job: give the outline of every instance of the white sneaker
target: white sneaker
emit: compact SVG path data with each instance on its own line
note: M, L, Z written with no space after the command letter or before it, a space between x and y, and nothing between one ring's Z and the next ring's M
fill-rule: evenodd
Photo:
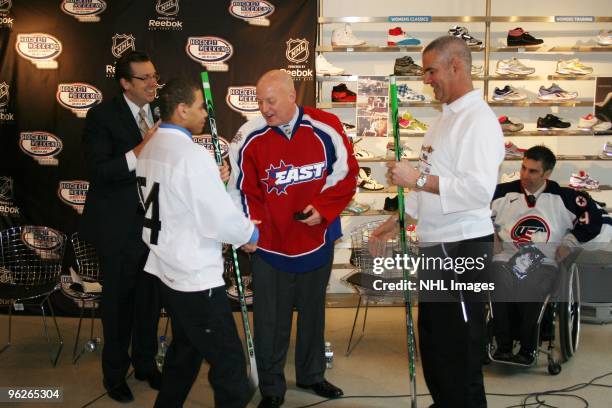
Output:
M516 58L512 58L507 60L499 60L497 63L495 72L500 75L529 75L535 73L535 68L526 66Z
M557 63L556 73L563 75L585 75L593 73L593 68L585 65L580 62L578 58L567 60L559 60Z
M479 76L483 74L483 67L482 65L478 66L474 65L471 65L471 75L474 76Z
M610 30L602 29L602 31L601 29L597 38L597 43L600 45L604 46L608 46L612 45L612 30Z
M520 178L520 173L516 171L515 172L509 173L503 173L501 177L501 183L506 183L521 179Z
M357 38L353 33L351 25L348 22L343 29L336 29L332 31L332 37L331 42L332 46L358 46L365 45L366 42Z
M319 54L316 58L315 63L316 69L316 73L320 75L340 75L344 73L344 69L335 66L328 62L323 54Z
M593 190L599 188L599 181L596 180L590 177L586 171L580 169L579 173L572 173L571 178L570 176L569 186L576 189L584 189Z
M358 180L357 182L358 186L364 189L372 191L376 191L384 189L384 186L378 182L368 174L364 168L360 168L358 175Z
M407 145L409 144L402 144L401 151L401 155L400 159L418 159L418 154ZM387 145L387 149L386 158L389 159L395 159L395 145L394 141L390 141Z
M355 150L354 151L354 155L356 159L367 159L374 158L374 156L372 153L365 149L357 149Z
M611 129L612 127L612 123L607 121L598 121L598 123L593 126L592 129L593 131L598 132L603 132Z
M590 113L581 117L579 120L578 124L578 128L589 129L593 127L593 126L597 124L598 120L593 114Z

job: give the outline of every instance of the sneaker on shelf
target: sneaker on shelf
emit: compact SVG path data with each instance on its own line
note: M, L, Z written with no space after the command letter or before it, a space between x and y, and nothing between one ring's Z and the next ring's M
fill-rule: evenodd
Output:
M496 87L493 93L492 99L499 101L520 101L526 99L526 94L522 92L510 85L506 85L504 88L500 89Z
M481 76L483 73L483 67L482 65L478 66L474 65L471 65L471 76Z
M401 102L422 101L426 100L425 96L414 91L405 84L401 84L397 86L397 96L399 101Z
M612 158L612 142L608 141L604 144L604 145L601 156L605 158Z
M354 214L358 215L363 213L369 210L370 206L367 204L360 203L355 200L351 200L347 206L342 212L344 214Z
M579 120L578 124L578 128L587 129L591 129L592 127L598 123L598 119L591 113L587 113L589 114L582 116Z
M425 132L429 129L427 124L422 122L415 118L410 121L410 122L407 128L406 129L411 131L418 132Z
M600 45L604 46L608 46L612 45L612 30L608 29L601 29L597 37L597 43Z
M522 158L523 154L526 150L527 149L522 149L515 145L513 142L510 141L505 143L505 157L508 158Z
M407 34L401 27L396 27L388 30L388 34L387 43L388 46L416 46L421 44L420 40Z
M353 32L351 26L348 22L342 29L333 29L332 34L331 42L332 46L345 46L349 47L358 46L362 46L366 44L366 42L356 37Z
M400 159L414 159L418 158L417 153L408 146L405 142L401 147L401 155ZM395 145L394 141L390 141L387 145L387 149L386 158L389 159L395 159Z
M537 128L540 130L546 130L558 128L562 129L563 128L569 128L571 125L571 123L562 121L560 118L552 114L548 114L544 117L538 117L537 122Z
M516 58L512 58L505 60L499 60L496 65L496 74L501 75L514 75L523 76L532 74L535 72L535 68L526 66L520 61Z
M377 181L372 177L371 178L370 172L366 171L366 168L360 168L358 175L358 180L357 182L358 186L366 190L374 191L378 191L384 189L384 186Z
M517 171L510 173L503 173L501 177L501 183L506 183L521 179L520 178L520 173Z
M612 127L612 122L606 121L598 121L598 123L593 126L592 129L593 131L598 132L605 132L611 129Z
M415 63L411 56L405 56L396 59L394 65L394 75L403 76L422 76L423 72L422 67Z
M570 92L563 89L556 84L554 82L549 88L543 87L545 86L540 86L538 94L538 99L545 101L566 101L574 99L578 96L578 92Z
M359 148L358 148L354 150L354 157L359 160L360 159L370 159L375 157L372 153L365 149Z
M320 75L340 75L344 73L344 69L335 66L328 62L323 54L319 54L316 58L315 63L316 69L316 73Z
M498 120L504 132L516 132L521 130L524 128L524 124L517 121L518 122L512 122L509 117L508 117L504 115L498 118Z
M482 45L482 41L476 38L471 35L466 27L460 26L454 26L448 30L448 34L455 37L460 38L465 41L468 46L478 46Z
M576 189L582 189L593 190L599 188L599 181L596 180L590 177L586 171L580 169L579 173L572 173L571 178L570 176L569 186Z
M563 75L585 75L593 73L593 68L585 65L580 62L578 58L574 58L567 60L558 60L556 67L556 73Z
M397 211L398 207L398 195L396 195L396 196L392 198L388 197L385 198L385 201L383 209L386 211L391 211L389 212Z
M538 39L529 34L530 33L525 31L520 27L508 31L507 40L507 44L509 47L520 46L528 46L539 45L545 42L541 39Z
M347 88L346 84L342 83L333 87L331 96L332 98L332 102L356 102L356 93Z

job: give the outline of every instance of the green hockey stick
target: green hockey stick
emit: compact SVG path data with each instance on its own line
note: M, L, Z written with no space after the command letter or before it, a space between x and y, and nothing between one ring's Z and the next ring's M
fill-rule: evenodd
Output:
M239 267L236 249L232 246L232 256L235 274L244 331L250 367L249 382L253 392L258 386L258 376L254 345L248 314L245 293ZM207 110L215 156L216 161L218 165L222 165L222 155L218 139L216 120L208 72L201 72L201 77L205 101Z
M411 408L416 408L416 391L415 340L414 326L411 305L411 299L410 290L403 290L405 304L408 347L409 372L411 387ZM391 104L391 118L392 122L395 147L395 158L398 163L401 159L401 149L399 133L398 116L398 106L396 77L391 74L389 91ZM398 191L398 204L400 236L401 251L404 256L410 256L406 239L405 220L405 214L404 191L403 187L397 185ZM403 279L408 282L409 276L409 271L403 267Z

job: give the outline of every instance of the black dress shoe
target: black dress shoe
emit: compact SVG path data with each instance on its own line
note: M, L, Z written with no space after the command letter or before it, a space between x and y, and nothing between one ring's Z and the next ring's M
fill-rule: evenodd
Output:
M325 398L331 399L338 398L343 396L343 391L337 387L325 380L311 385L297 384L298 387L306 389L310 389L314 391L318 395Z
M156 369L143 373L135 372L135 378L141 381L147 381L149 385L152 389L159 390L161 389L162 381L162 374Z
M127 384L124 380L112 386L104 379L103 382L104 387L107 391L109 397L118 402L125 403L132 402L134 399L133 395L130 389Z
M262 399L258 405L258 408L276 408L281 406L284 402L284 397L272 396L263 396Z

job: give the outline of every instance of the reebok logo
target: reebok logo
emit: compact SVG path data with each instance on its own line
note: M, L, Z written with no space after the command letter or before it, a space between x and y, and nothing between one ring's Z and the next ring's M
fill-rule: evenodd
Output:
M300 80L308 79L312 79L313 77L313 70L311 69L281 69L281 71L283 71L289 74L292 78Z
M0 24L10 26L12 26L14 22L14 18L8 17L4 17L0 18Z
M174 21L156 20L150 19L148 23L148 25L149 29L156 28L178 29L182 29L183 27L183 22L181 21Z
M13 121L14 119L14 114L12 113L0 113L0 121Z

